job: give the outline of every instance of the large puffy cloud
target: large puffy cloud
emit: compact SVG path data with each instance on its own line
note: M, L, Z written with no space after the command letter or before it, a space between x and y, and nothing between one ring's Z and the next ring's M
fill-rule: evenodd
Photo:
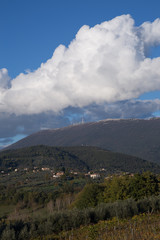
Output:
M51 111L56 114L61 112L68 107L77 108L84 108L93 104L100 106L103 104L110 104L119 101L123 101L135 98L145 92L157 90L160 90L160 58L151 59L146 55L149 48L160 44L160 19L156 19L153 23L147 22L138 27L134 26L134 21L130 15L123 15L110 21L104 22L91 28L88 26L83 26L78 32L75 38L66 49L62 44L56 49L51 59L44 63L36 71L25 74L22 73L10 82L10 86L8 86L8 78L6 70L0 70L0 112L14 113L18 115L25 114L39 114L45 112Z

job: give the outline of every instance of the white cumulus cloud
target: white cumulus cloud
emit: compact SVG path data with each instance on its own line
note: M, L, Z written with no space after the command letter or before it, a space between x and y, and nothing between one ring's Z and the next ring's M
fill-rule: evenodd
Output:
M35 71L20 75L10 81L10 87L8 87L8 79L7 70L0 70L0 112L14 113L18 115L25 114L37 114L49 111L53 111L54 113L58 113L68 107L85 107L94 104L100 105L104 103L112 103L136 98L145 92L157 90L160 90L160 58L151 59L146 55L149 48L153 46L160 45L160 19L157 19L153 22L146 22L139 26L135 26L134 21L130 15L123 15L102 23L91 28L88 26L83 26L78 32L75 38L67 48L61 45L56 49L51 59L44 63Z

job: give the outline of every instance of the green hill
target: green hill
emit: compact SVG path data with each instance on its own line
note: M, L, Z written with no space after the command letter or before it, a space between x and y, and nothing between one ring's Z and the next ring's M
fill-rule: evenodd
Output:
M160 166L154 163L143 160L139 158L120 153L116 153L95 147L84 146L78 147L52 147L42 145L38 146L12 150L7 150L0 153L0 167L2 171L11 167L13 168L36 167L48 167L52 168L57 169L64 167L67 169L71 169L84 172L93 170L94 171L98 171L103 168L106 170L106 173L113 173L118 171L127 172L135 172L150 171L160 173Z

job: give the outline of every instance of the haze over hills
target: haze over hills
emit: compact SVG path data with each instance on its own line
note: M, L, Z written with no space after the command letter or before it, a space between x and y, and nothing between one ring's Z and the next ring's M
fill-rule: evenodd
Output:
M9 146L7 149L15 149L32 146L38 145L59 146L95 146L116 152L119 152L132 155L151 161L155 162L160 163L160 118L146 119L148 120L140 119L130 119L104 120L97 122L93 122L80 124L62 128L58 129L53 129L40 131L29 136Z
M160 167L158 164L154 163L135 157L120 153L116 153L95 147L84 146L78 147L53 147L41 145L37 146L31 147L4 151L0 153L0 169L5 171L9 168L23 168L44 167L50 167L55 169L59 169L63 167L77 171L85 172L92 171L100 171L105 168L105 174L110 174L118 172L128 172L135 173L145 171L151 171L156 173L160 173Z

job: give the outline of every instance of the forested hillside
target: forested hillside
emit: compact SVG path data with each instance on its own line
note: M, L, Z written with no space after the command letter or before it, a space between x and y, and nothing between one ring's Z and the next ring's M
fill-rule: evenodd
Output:
M21 169L26 167L30 168L37 167L41 168L44 167L50 167L54 169L58 169L63 167L67 169L80 171L83 172L92 171L90 170L99 171L104 167L106 174L118 172L131 172L133 173L145 171L160 172L160 166L154 163L135 157L120 153L115 153L95 147L84 146L80 147L52 147L40 145L40 146L31 147L14 150L9 150L0 152L0 164L1 170L13 169L17 168L21 168Z

